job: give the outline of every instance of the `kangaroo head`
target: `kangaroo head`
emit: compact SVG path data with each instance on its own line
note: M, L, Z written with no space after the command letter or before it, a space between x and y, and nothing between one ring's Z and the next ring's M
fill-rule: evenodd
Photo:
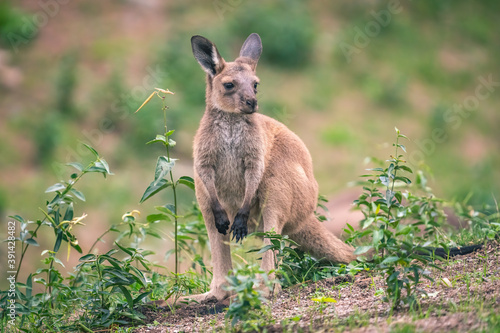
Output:
M218 109L227 112L250 114L256 112L258 108L256 94L259 80L255 73L258 61L262 52L262 43L259 35L253 32L245 41L240 51L239 57L233 62L226 62L220 55L215 45L207 39L201 36L193 36L191 39L192 48L194 56L207 74L207 81L206 100L209 107Z

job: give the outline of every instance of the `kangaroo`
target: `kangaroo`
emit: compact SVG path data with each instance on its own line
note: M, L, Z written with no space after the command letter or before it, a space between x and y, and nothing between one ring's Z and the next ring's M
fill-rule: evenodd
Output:
M313 174L312 160L309 152L300 138L280 122L258 113L257 91L259 79L256 75L256 67L262 52L262 43L259 35L254 33L245 40L238 57L232 62L227 62L222 58L214 43L201 36L193 36L191 40L193 55L206 73L206 109L194 139L194 176L197 199L205 221L211 249L213 266L213 278L208 292L193 298L199 301L207 301L214 298L220 301L231 295L224 289L225 279L232 266L229 242L231 233L236 242L242 241L249 231L259 224L265 232L270 230L287 235L313 256L338 263L347 263L355 259L354 250L331 233L316 219L314 212L317 205L318 186ZM268 251L263 254L262 269L268 271L274 268L272 253Z

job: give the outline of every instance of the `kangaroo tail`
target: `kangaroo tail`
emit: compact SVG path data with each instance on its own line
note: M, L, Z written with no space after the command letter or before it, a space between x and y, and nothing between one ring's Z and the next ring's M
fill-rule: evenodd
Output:
M461 247L450 248L449 251L448 251L443 248L434 248L430 247L426 248L429 252L435 256L447 259L448 258L459 255L463 255L471 253L483 247L481 244L476 244L478 245L474 245ZM421 253L419 254L425 255L429 255L429 253Z
M336 263L348 263L356 259L356 256L353 254L354 248L345 243L325 228L323 224L317 220L315 216L311 215L306 221L295 230L289 234L289 237L300 245L300 249L310 254L320 260L324 259Z

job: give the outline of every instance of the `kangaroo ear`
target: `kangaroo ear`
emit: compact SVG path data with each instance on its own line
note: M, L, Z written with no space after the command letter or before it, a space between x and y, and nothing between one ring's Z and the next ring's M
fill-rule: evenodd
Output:
M262 51L262 43L261 39L259 35L255 33L252 33L246 40L243 45L240 51L240 57L247 57L251 59L255 62L255 66L256 65L261 55Z
M220 55L215 45L210 41L204 37L196 35L191 38L192 49L194 56L201 66L205 72L212 76L214 76L222 71L224 67L225 63L224 59Z

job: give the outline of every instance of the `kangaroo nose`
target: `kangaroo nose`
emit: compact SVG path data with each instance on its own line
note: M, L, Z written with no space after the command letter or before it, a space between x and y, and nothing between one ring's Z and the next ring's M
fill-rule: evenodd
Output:
M247 99L246 101L246 105L250 107L252 110L255 109L256 103L257 105L257 100L252 98L253 99Z

